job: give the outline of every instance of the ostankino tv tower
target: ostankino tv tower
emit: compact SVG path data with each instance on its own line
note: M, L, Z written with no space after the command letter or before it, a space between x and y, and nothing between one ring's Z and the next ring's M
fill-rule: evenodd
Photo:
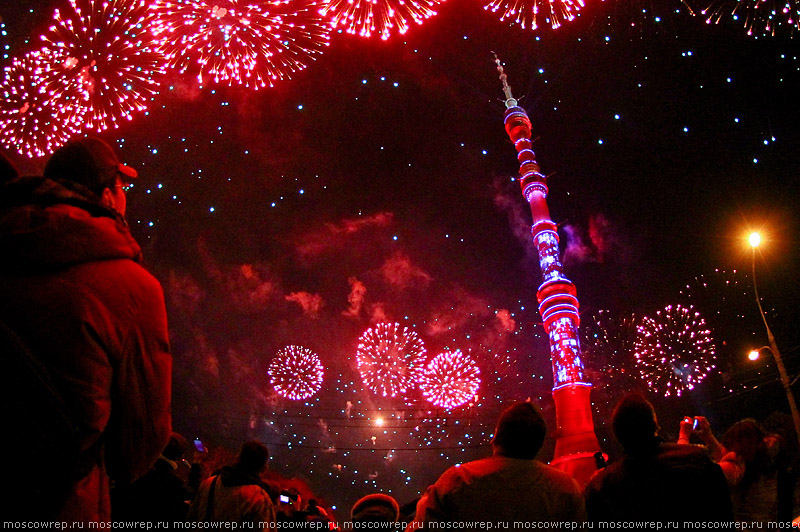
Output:
M523 195L530 206L532 214L532 238L537 250L543 281L537 292L540 313L548 336L554 380L553 394L556 410L555 452L551 465L569 473L584 484L596 469L595 453L600 451L593 424L590 397L591 385L585 377L578 334L579 318L579 305L574 284L564 275L559 255L559 241L556 224L551 220L546 200L548 189L545 176L541 173L531 146L531 123L526 113L513 97L500 61L495 54L495 60L503 87L506 110L504 116L505 129L515 146L520 164L520 183Z

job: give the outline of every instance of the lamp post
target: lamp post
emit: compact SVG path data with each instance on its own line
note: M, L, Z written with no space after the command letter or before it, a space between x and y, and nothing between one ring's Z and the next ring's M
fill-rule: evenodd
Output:
M765 348L768 347L776 363L782 385L785 391L787 398L798 441L800 444L800 417L794 395L791 389L791 385L773 334L769 326L759 298L756 277L755 263L756 253L756 248L761 244L761 238L759 233L755 232L749 235L749 241L752 251L752 277L755 296L758 308L767 332L768 345L756 350L756 354ZM749 357L754 360L752 351Z

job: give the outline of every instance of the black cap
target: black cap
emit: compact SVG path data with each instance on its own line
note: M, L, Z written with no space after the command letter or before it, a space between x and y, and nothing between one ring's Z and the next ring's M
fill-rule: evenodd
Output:
M69 142L54 152L46 164L43 174L45 178L66 180L79 183L98 195L102 193L103 189L111 187L119 177L124 183L138 176L137 171L121 163L111 146L101 139L92 137L83 137Z

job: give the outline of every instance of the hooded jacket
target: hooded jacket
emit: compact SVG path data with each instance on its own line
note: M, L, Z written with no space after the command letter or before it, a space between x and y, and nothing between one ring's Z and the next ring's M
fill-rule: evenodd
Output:
M75 441L63 443L77 446L82 459L91 462L78 479L70 479L70 488L54 508L56 518L72 521L108 521L110 517L109 483L128 484L148 471L168 441L170 433L171 359L169 352L165 306L160 283L140 265L141 252L120 215L103 207L95 194L75 183L23 176L0 187L0 321L13 331L42 363L76 427ZM24 412L30 391L13 382L5 383L4 397ZM24 440L34 436L10 432L2 445L25 455ZM36 457L20 457L24 468L44 483L50 482L47 471L38 471ZM15 494L18 515L37 508L24 491ZM52 501L43 501L40 508L45 509ZM45 518L42 512L27 516Z

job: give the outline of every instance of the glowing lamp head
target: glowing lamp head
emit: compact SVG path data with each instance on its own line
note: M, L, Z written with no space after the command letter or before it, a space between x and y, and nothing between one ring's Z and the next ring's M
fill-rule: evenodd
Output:
M755 232L754 232L750 234L748 238L750 246L754 248L759 246L761 242L761 237L759 233Z
M748 355L748 359L752 361L755 361L759 359L760 355L760 351L755 349L751 351L750 351Z

